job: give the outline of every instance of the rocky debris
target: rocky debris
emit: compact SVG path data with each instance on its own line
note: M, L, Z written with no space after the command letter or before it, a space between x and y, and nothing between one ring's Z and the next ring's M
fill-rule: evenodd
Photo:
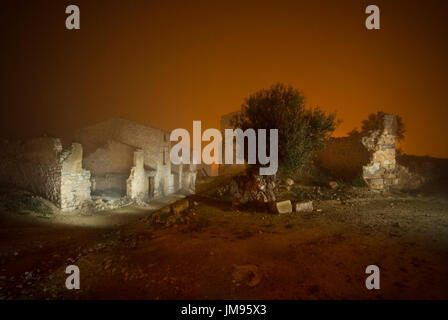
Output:
M171 211L176 214L179 214L189 209L189 203L188 199L183 199L176 202L171 205Z
M398 181L397 186L400 188L413 189L417 189L423 185L426 181L425 177L417 173L413 172L411 172L408 168L401 165L396 165L396 170L395 170Z
M163 214L167 214L171 213L171 206L168 206L164 207L158 210L158 212Z
M226 195L228 193L229 193L230 186L229 185L225 185L223 186L219 186L216 190L216 195L221 198L222 197Z
M230 186L228 185L225 185L217 187L215 192L217 197L220 198L224 197L225 195L229 193Z
M263 176L255 174L248 174L235 177L231 182L229 188L229 192L232 197L237 204L244 204L250 202L254 202L267 203L271 201L275 201L276 199L274 191L276 186L275 180L275 176Z
M299 202L295 203L295 212L308 212L313 211L313 202L311 201L301 201L303 202Z
M233 279L232 282L236 285L238 286L242 284L245 284L250 287L254 287L260 283L262 277L257 266L252 264L248 264L250 265L234 265L234 270L232 274Z
M270 203L269 206L270 211L277 214L283 214L292 213L292 205L290 200L286 200L282 201L275 201Z
M294 180L290 178L288 178L285 180L285 184L288 186L290 186L294 185Z
M95 211L98 211L111 210L123 207L131 204L134 203L141 206L146 205L146 203L139 203L130 199L131 198L125 197L123 197L119 199L109 200L99 199L92 201L91 205Z
M159 224L163 225L167 227L175 226L190 222L193 220L196 213L194 205L194 202L190 202L188 199L182 199L168 206L162 208L155 212L150 216L143 218L142 221L153 224Z
M329 184L330 188L334 190L338 188L339 184L335 181L330 181Z
M330 188L318 186L294 186L291 192L278 191L276 195L278 199L290 199L294 202L299 201L309 201L307 200L320 201L332 200L343 201L348 201L354 199L364 198L368 198L378 194L373 192L367 188L363 188L353 187L349 185L342 185L334 190Z

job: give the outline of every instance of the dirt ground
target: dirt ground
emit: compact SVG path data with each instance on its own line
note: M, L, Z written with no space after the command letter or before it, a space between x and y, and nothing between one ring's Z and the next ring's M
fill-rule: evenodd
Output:
M52 218L34 217L0 211L0 299L448 299L448 200L441 195L390 194L374 195L358 199L314 201L315 211L301 214L275 215L261 212L239 211L226 202L199 195L192 198L198 205L171 224L169 220L155 221L153 210L130 207L85 217ZM74 264L80 268L81 290L68 290L65 286L65 267ZM380 290L367 290L365 286L366 267L373 264L379 266L381 274Z

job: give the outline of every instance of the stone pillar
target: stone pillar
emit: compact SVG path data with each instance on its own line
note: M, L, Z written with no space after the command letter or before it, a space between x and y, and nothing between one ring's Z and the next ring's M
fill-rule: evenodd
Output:
M395 143L396 137L397 121L395 115L382 114L382 127L370 133L370 135L362 138L362 142L363 144L371 154L370 163L363 167L363 177L371 189L378 190L383 190L387 189L391 186L397 184L398 180L396 174L396 162L395 158L396 148Z
M144 201L148 199L148 189L149 185L148 180L144 167L144 154L143 150L138 150L134 152L134 165L131 169L130 177L127 180L127 196L132 199Z
M90 171L84 170L82 167L83 151L81 144L77 143L73 143L70 149L64 151L61 156L61 195L60 199L61 203L60 206L63 211L70 211L80 209L84 203L91 200L91 190Z

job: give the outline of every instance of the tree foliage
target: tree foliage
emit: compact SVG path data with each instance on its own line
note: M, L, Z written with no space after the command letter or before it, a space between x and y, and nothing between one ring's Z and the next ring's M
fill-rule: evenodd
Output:
M241 112L234 118L233 125L244 130L249 128L258 129L278 129L278 152L279 166L284 169L291 170L301 170L309 161L313 153L325 147L325 142L336 128L336 115L333 113L328 114L319 108L305 108L305 96L296 89L291 86L287 86L281 83L277 83L270 88L261 90L249 96L245 101L242 106Z
M381 129L383 125L382 120L384 113L383 111L378 111L377 113L373 113L368 116L368 118L362 121L361 130L355 129L349 132L349 136L366 136L370 134L370 132ZM402 141L405 137L406 130L401 116L396 115L397 125L396 136L398 141Z

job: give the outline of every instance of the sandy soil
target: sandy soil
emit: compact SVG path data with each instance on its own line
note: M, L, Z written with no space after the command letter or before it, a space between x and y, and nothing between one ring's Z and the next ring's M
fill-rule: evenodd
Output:
M4 212L0 213L0 299L448 299L448 202L442 197L387 194L358 199L314 201L315 211L307 213L277 216L259 212L242 212L232 208L229 203L195 195L198 206L184 215L178 224L157 224L152 220L155 211L130 207L88 217L54 218L48 219L18 215ZM381 290L367 290L365 286L365 267L372 264L379 265L381 272ZM81 273L81 290L67 290L65 286L65 268L72 264L78 265Z

